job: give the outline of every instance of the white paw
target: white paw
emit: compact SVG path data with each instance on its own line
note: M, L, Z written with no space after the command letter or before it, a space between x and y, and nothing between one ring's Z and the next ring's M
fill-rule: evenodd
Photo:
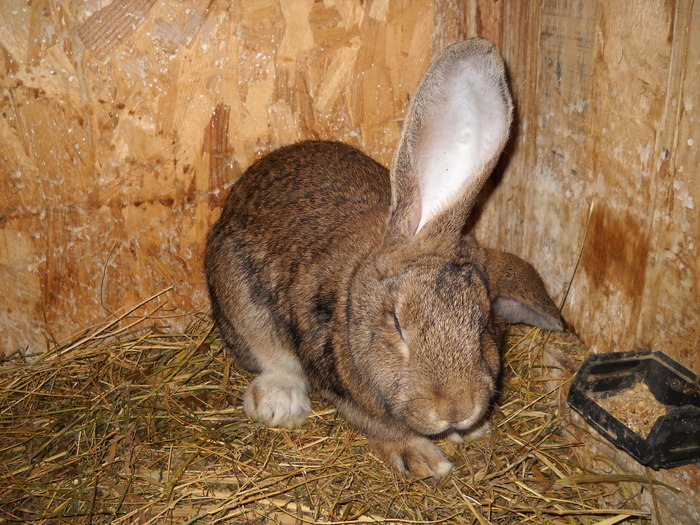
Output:
M446 437L452 442L458 444L477 440L487 435L491 431L492 427L490 420L486 420L481 423L479 423L465 432L452 432Z
M456 432L451 432L447 437L447 439L453 443L457 444L461 444L464 443L464 439L460 433Z
M294 428L300 426L305 421L311 410L310 402L304 380L297 376L283 374L263 373L254 379L245 391L244 398L244 408L249 417L271 427L279 427Z

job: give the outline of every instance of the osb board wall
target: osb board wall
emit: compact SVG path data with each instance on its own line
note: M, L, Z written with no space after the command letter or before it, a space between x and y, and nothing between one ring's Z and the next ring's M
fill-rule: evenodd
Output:
M517 132L503 177L486 202L479 229L483 237L532 261L545 277L549 289L560 300L571 277L588 222L588 236L563 314L590 346L599 351L619 351L645 347L664 351L700 373L700 249L700 186L698 149L700 145L700 3L691 1L607 1L571 0L534 2L507 2L503 3L504 45L518 112Z
M361 147L385 165L389 163L407 98L436 50L477 31L488 34L494 19L492 5L448 1L254 0L244 2L173 0L31 0L4 0L0 4L0 261L0 349L29 348L36 350L172 286L172 290L160 296L159 323L181 328L191 317L176 315L208 308L201 267L206 230L216 218L226 189L249 163L279 145L307 138L341 139Z
M534 2L466 1L252 0L248 2L126 0L74 2L66 0L10 1L0 3L0 105L0 272L0 333L3 349L38 348L172 285L173 289L162 296L161 323L181 327L187 318L171 316L208 307L201 272L202 245L227 188L250 162L278 145L303 138L345 139L388 165L408 96L435 51L473 33L492 38L503 48L519 113L513 139L487 199L476 230L485 243L506 248L533 261L558 301L564 296L593 205L583 256L563 312L589 345L605 351L644 346L662 349L699 371L698 233L697 126L700 34L697 3L687 0L674 2L569 0Z

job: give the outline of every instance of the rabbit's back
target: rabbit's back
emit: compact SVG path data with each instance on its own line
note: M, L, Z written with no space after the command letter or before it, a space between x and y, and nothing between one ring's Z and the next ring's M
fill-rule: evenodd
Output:
M209 234L205 264L214 317L227 344L238 356L239 364L252 371L258 371L261 367L246 349L252 337L267 330L267 340L278 338L281 345L297 348L313 343L314 349L301 358L305 365L333 370L318 361L329 337L329 322L336 302L356 262L378 244L384 232L391 194L388 170L355 148L339 142L307 141L276 150L253 164L232 187L221 216Z
M280 148L254 163L233 186L224 207L221 217L212 231L212 237L231 235L249 238L256 243L255 250L264 248L267 256L302 257L313 257L328 248L330 239L352 228L355 218L375 213L382 223L391 199L388 170L355 148L340 142L318 141L307 141Z

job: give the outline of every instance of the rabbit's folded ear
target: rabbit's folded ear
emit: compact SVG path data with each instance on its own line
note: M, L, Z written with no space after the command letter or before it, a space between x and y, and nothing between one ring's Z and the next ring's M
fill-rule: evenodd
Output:
M550 330L560 331L564 329L563 321L560 312L548 294L541 278L535 269L527 262L512 254L495 250L488 250L488 258L486 266L492 297L492 308L495 314L499 316L509 323L523 323L544 328Z
M419 84L407 111L391 170L392 198L389 232L404 238L413 236L435 223L439 226L435 232L446 231L457 234L461 229L481 187L493 168L507 139L512 119L512 102L506 80L503 62L494 44L487 40L474 38L448 47L430 67Z

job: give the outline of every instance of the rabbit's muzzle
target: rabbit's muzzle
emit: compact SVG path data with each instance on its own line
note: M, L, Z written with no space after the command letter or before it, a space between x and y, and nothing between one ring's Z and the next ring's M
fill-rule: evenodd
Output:
M403 420L411 429L428 436L441 434L450 431L464 431L481 421L489 406L494 390L493 385L472 385L453 388L435 388L420 395L415 396L401 404L395 414L398 419Z

